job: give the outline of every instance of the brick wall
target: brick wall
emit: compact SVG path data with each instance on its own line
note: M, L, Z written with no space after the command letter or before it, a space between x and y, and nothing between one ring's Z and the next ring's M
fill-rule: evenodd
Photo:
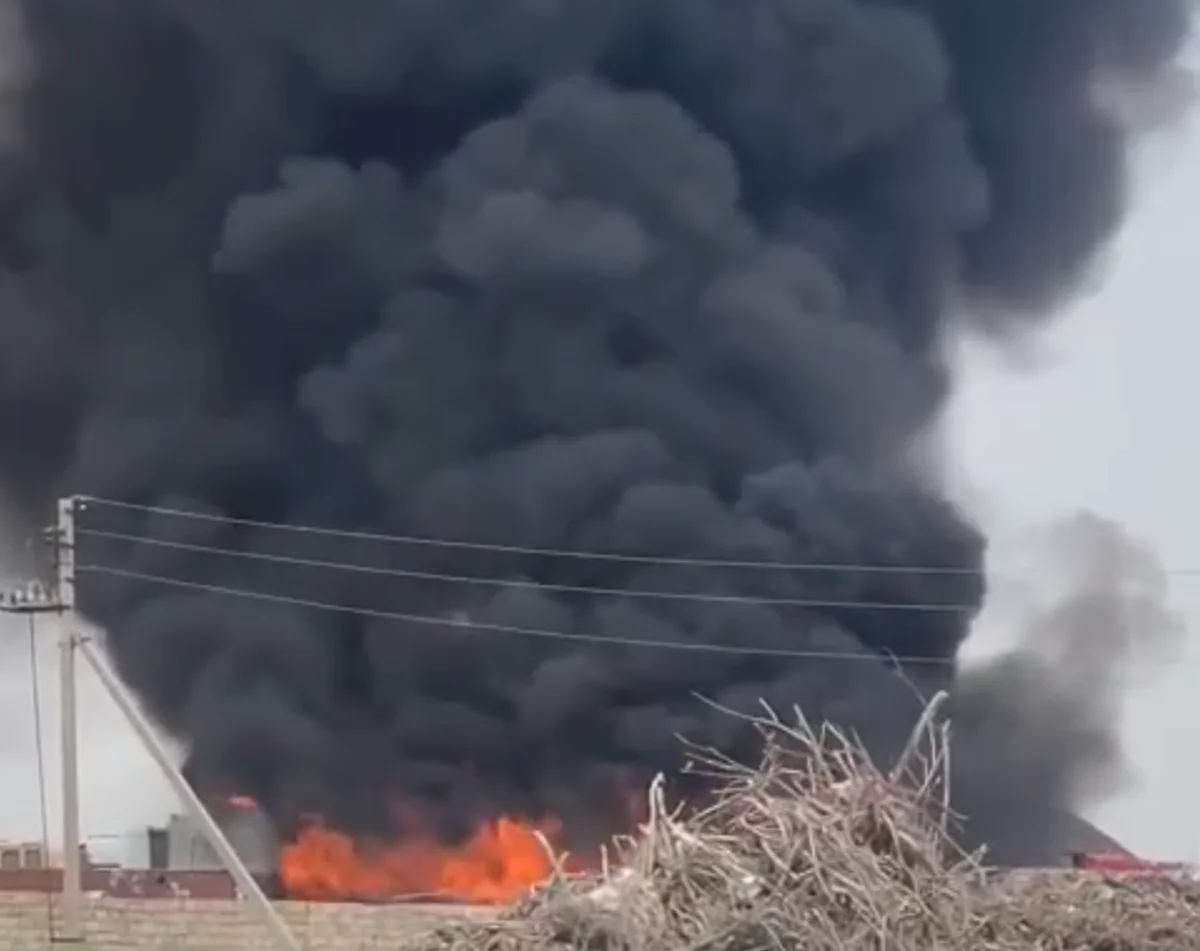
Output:
M61 934L57 910L57 896L32 893L0 893L0 951L69 951L72 947L87 951L272 951L268 932L246 904L230 900L89 898L84 915L84 945L70 945L54 939ZM465 910L442 906L309 904L285 902L276 904L305 948L315 951L394 951L405 936L433 928Z
M222 870L173 870L161 871L91 867L82 869L82 887L85 892L96 892L110 897L129 898L162 898L233 899L237 893L231 876ZM59 893L62 887L62 868L0 870L0 895L15 892ZM273 881L260 880L260 884L269 894L274 886Z

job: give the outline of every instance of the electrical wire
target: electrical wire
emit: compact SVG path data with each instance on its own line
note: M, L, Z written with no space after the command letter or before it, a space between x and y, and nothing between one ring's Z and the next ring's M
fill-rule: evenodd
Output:
M879 603L794 597L777 597L699 592L622 589L534 581L526 578L506 578L457 575L400 568L354 564L213 546L99 530L76 528L76 537L88 536L180 551L225 556L252 561L380 576L447 583L541 590L560 593L698 602L741 604L782 607L787 606L838 609L862 609L940 611L967 613L977 610L977 606L946 603Z
M542 639L592 643L601 645L749 656L768 656L822 660L877 663L884 661L901 664L941 666L952 666L956 661L945 657L884 655L865 652L804 650L605 636L504 625L458 617L441 617L329 603L310 599L191 581L95 564L76 565L77 575L89 574L155 583L170 587L324 611L350 613L365 617L453 628L460 630L508 634ZM854 607L873 607L869 603ZM873 605L884 609L888 605Z
M958 566L908 566L735 560L644 555L617 552L587 551L405 535L334 529L302 524L281 523L92 497L80 498L82 507L93 505L135 512L219 524L343 539L349 541L371 541L391 544L571 559L688 567L764 570L776 571L845 572L896 574L984 576L983 570Z
M39 671L37 661L37 644L35 616L28 614L28 645L31 685L32 722L34 735L41 832L41 843L43 856L42 869L51 869L47 789ZM52 888L47 887L46 892L47 937L52 943L56 937L56 931Z

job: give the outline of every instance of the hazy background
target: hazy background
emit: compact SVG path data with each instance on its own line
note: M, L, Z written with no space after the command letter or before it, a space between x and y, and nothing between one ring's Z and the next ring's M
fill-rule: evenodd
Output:
M949 421L966 496L998 541L992 564L1000 580L1016 569L1023 532L1084 507L1107 516L1153 547L1170 576L1171 599L1189 630L1183 654L1129 696L1124 727L1127 748L1136 772L1136 786L1094 815L1102 826L1132 847L1159 856L1200 861L1200 818L1195 811L1200 775L1194 752L1200 748L1200 540L1197 531L1200 472L1200 430L1194 421L1200 402L1196 355L1200 348L1195 280L1200 244L1200 136L1194 118L1186 131L1147 150L1136 208L1110 262L1100 292L1079 304L1044 342L1036 365L1023 370L980 346L964 346L961 389ZM986 643L1003 638L984 618L980 639Z
M1170 577L1171 600L1188 632L1182 649L1174 660L1130 692L1124 720L1125 743L1135 775L1127 791L1091 816L1130 847L1156 857L1200 861L1200 816L1195 808L1200 782L1200 550L1198 491L1200 487L1200 381L1196 357L1200 350L1196 277L1200 261L1200 119L1194 107L1183 124L1146 142L1137 160L1133 211L1091 290L1036 347L1010 355L967 341L961 348L959 393L947 421L960 492L996 539L991 566L1000 592L1021 576L1020 560L1029 552L1030 533L1083 507L1122 524L1126 532L1151 546ZM975 648L994 647L1013 631L993 622L1004 604L996 602L978 626ZM1200 64L1200 43L1192 43L1190 65Z
M964 340L960 348L960 393L947 419L947 443L958 494L997 539L992 564L995 594L971 648L994 651L1020 626L1022 582L1037 582L1027 556L1039 546L1038 530L1085 508L1110 518L1150 546L1171 574L1172 602L1189 628L1186 647L1154 677L1144 676L1128 698L1124 726L1134 777L1126 792L1093 814L1098 823L1136 850L1160 857L1200 860L1200 822L1193 805L1200 790L1200 765L1192 764L1200 739L1200 542L1196 538L1196 493L1200 483L1200 432L1191 418L1200 396L1195 364L1200 347L1194 278L1200 257L1200 124L1194 119L1146 144L1139 158L1134 211L1091 290L1046 337L1017 353L997 353L992 346ZM89 671L80 667L82 823L97 858L137 859L119 836L163 817L176 805L166 786ZM0 624L0 838L42 838L42 824L26 624L4 617ZM50 839L58 838L57 683L52 629L44 624L38 638ZM19 572L20 540L7 563Z

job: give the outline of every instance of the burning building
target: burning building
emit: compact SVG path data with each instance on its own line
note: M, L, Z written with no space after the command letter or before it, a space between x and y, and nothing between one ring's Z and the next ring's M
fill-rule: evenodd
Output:
M1171 72L1190 23L1187 0L561 0L491 4L305 0L5 0L0 245L5 277L0 304L0 487L16 518L39 524L59 492L96 496L78 521L79 604L105 629L117 668L161 725L189 749L188 775L201 791L234 790L258 802L291 849L382 848L440 888L466 854L486 870L495 849L518 855L538 828L583 851L628 822L628 799L659 771L681 774L680 734L740 758L755 755L753 731L719 711L794 706L855 731L884 759L905 739L925 694L951 691L955 804L999 862L1066 850L1066 818L1118 765L1112 671L1130 639L1101 636L1128 613L1092 609L1087 640L1044 629L1054 649L960 672L957 655L984 596L985 537L946 493L934 431L953 382L944 343L963 329L1003 339L1046 321L1082 278L1122 220L1129 132L1096 89L1150 89ZM680 795L703 795L702 780L679 776Z

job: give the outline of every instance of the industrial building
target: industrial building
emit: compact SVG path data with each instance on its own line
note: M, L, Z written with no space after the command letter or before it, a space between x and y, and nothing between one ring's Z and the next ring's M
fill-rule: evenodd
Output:
M149 867L153 869L211 870L223 868L222 863L197 822L188 814L172 815L166 826L147 828ZM279 846L272 823L258 808L244 805L226 805L213 808L213 815L248 869L256 875L272 875L277 869Z
M5 872L57 868L62 867L62 856L60 851L48 850L44 843L27 841L0 841L0 870ZM90 856L86 845L80 845L81 867L86 868L91 866Z

